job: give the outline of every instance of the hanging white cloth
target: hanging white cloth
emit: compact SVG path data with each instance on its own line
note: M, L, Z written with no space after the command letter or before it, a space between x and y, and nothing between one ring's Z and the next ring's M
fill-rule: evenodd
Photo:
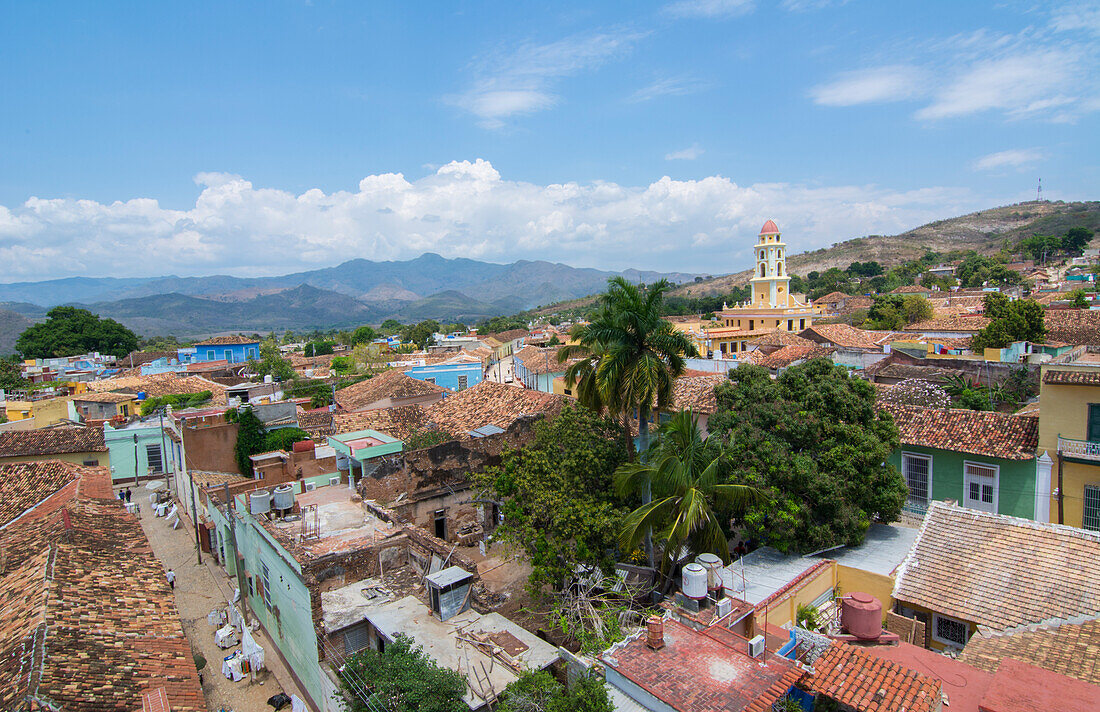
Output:
M227 625L215 632L215 643L221 648L228 648L237 645L240 639L237 629L231 625Z
M247 627L242 628L242 652L249 661L250 667L253 671L264 668L264 648L258 645Z
M224 659L222 669L223 675L227 678L235 682L244 678L244 674L242 668L242 662L243 658L239 652Z
M245 627L243 617L235 605L231 605L228 610L228 620L231 625L243 630Z
M302 700L292 693L291 698L291 712L308 712L307 708L303 700Z

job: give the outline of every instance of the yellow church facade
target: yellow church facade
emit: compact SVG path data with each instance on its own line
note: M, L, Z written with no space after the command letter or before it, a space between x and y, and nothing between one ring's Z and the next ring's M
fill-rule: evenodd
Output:
M750 279L751 301L729 307L725 305L719 316L723 327L708 330L707 334L714 357L733 358L746 350L747 342L760 336L777 331L799 332L810 326L815 313L813 307L801 302L790 294L789 286L790 278L786 268L786 246L774 221L768 220L762 228L754 249L754 276Z

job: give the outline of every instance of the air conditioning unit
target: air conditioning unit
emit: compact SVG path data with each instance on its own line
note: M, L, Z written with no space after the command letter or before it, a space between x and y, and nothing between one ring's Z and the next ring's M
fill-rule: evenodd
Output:
M315 490L316 486L316 484L312 482L306 482L305 485L305 491L311 491Z
M732 602L730 598L726 597L722 597L717 601L716 608L716 613L719 618L729 615L732 610Z
M763 635L758 635L749 640L748 645L748 655L753 658L758 658L763 655L765 648L765 639Z
M337 475L337 477L330 477L330 485L339 485L340 483L340 479Z

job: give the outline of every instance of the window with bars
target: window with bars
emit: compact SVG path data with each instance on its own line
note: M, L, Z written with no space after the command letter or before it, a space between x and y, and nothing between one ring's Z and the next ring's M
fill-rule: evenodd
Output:
M1084 488L1084 501L1082 523L1082 528L1095 531L1100 531L1100 486L1096 485L1086 485Z
M151 444L146 446L147 458L147 463L150 470L153 473L159 474L164 472L162 452L160 444Z
M902 473L906 481L909 491L909 503L921 505L926 505L930 496L930 480L932 469L932 460L931 456L909 453L902 453Z
M991 465L969 462L964 462L964 499L965 506L983 511L997 513L997 503L999 467Z
M465 390L468 386L468 376L464 375L458 375L458 382L457 391Z
M966 623L961 621L936 614L934 615L933 638L937 641L948 645L961 647L966 645L968 639L969 627Z
M263 585L261 591L264 603L267 608L271 609L270 590L270 575L268 567L265 562L261 562L261 577Z

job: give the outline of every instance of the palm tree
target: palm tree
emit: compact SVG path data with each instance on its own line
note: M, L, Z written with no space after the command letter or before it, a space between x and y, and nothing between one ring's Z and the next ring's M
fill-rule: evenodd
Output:
M627 515L619 540L625 551L633 550L649 531L656 529L665 546L661 569L666 572L685 544L696 554L710 552L729 562L728 542L713 510L718 504L739 511L764 499L762 493L748 485L720 484L733 468L727 457L723 444L715 438L704 439L692 411L688 409L676 414L659 429L660 436L646 462L626 463L617 469L614 477L616 490L622 495L636 491L641 483L652 483L657 498Z
M660 411L672 405L674 380L686 370L686 356L698 356L695 346L688 336L676 330L661 314L664 294L672 287L663 279L647 288L632 284L622 277L609 279L609 290L600 297L600 305L588 324L578 325L571 333L577 344L560 349L558 356L560 362L579 355L583 359L566 370L565 381L569 387L577 387L578 401L600 413L606 408L613 416L627 420L636 414L639 424L639 450L644 453L649 447L649 418L655 406ZM652 501L649 483L643 480L639 485L644 504ZM645 547L648 562L653 565L652 538L647 532Z

